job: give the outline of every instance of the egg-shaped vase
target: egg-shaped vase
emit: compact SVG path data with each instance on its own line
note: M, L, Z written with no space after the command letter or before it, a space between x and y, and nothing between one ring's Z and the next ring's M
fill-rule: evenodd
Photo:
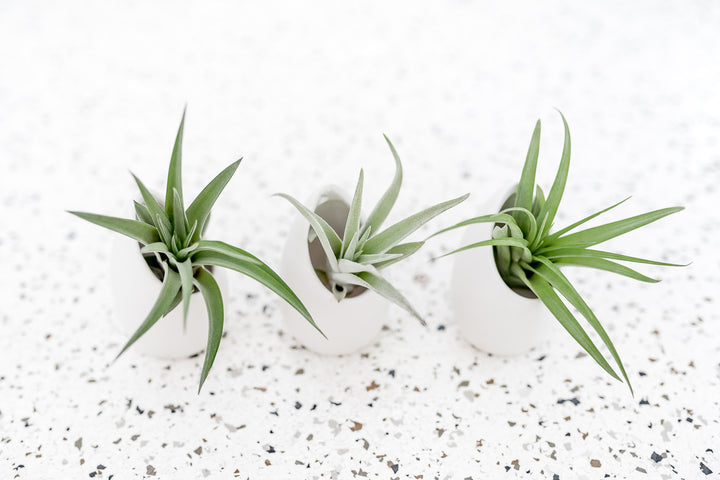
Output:
M340 355L354 352L372 342L378 335L386 318L389 306L387 300L373 292L357 286L346 297L339 301L335 298L328 284L323 282L315 270L325 268L326 256L316 237L311 242L309 222L302 216L298 214L288 233L281 265L281 276L305 305L315 321L327 338L325 338L296 311L283 302L282 306L285 331L307 348L320 354ZM325 187L304 204L326 220L331 227L342 235L349 210L349 201L347 196L335 187Z
M124 334L123 342L133 334L145 319L158 297L162 286L162 281L150 268L140 251L140 245L134 240L124 237L116 237L112 244L111 257L111 274L116 320ZM183 323L183 309L181 303L165 316L160 318L130 349L158 358L174 359L187 357L200 352L205 349L208 339L208 317L205 302L201 294L197 291L192 294L185 327ZM213 274L222 291L225 284L225 272L215 267Z
M476 348L497 355L515 355L525 353L545 340L556 327L550 313L541 301L528 290L514 289L508 286L499 273L495 262L494 247L485 246L470 249L454 254L454 263L452 268L450 297L453 316L463 337ZM465 227L461 247L492 238L493 223L479 223ZM492 197L482 212L486 214L506 208L509 200L515 193L516 187Z

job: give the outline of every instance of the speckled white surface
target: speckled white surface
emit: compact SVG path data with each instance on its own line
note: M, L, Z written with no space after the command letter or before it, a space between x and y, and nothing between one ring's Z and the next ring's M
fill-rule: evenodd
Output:
M609 2L581 6L575 2L492 4L457 0L434 4L299 2L268 5L263 2L33 2L6 0L0 3L0 309L0 478L388 478L699 479L720 473L720 256L717 249L720 166L720 3L711 1ZM574 159L560 221L571 220L633 194L618 216L681 203L688 210L611 244L620 251L693 264L685 269L643 269L664 278L659 285L638 284L605 274L567 270L614 338L629 370L637 396L609 378L562 332L527 355L501 360L473 349L461 339L448 312L449 261L430 264L427 259L457 244L460 235L442 237L390 275L429 321L426 329L396 308L375 345L343 358L324 358L301 349L282 333L277 300L250 281L234 275L227 293L227 334L203 394L195 395L201 358L172 362L149 359L131 351L115 364L111 363L125 339L112 318L108 245L112 234L68 216L65 208L120 213L135 194L128 168L159 190L183 103L189 102L184 169L188 197L239 155L246 158L214 213L214 232L277 265L293 208L269 194L283 190L305 199L316 186L334 181L350 189L361 164L366 172L367 198L378 198L393 168L380 133L393 138L406 164L406 182L394 214L396 218L429 203L471 190L471 200L418 235L476 213L488 194L517 180L535 118L545 119L540 168L540 183L550 185L561 149L561 126L552 106L561 108L571 124Z

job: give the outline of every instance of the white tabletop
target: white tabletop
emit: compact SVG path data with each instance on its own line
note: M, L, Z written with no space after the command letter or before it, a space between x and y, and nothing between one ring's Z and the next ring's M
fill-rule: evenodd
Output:
M458 0L440 3L250 2L31 2L7 0L0 3L0 350L0 478L339 478L482 479L709 478L720 473L720 257L718 253L720 156L720 5L716 2L604 2L585 7L573 2L493 4ZM114 317L108 269L112 234L67 215L66 208L121 215L137 195L128 169L161 190L175 132L184 103L188 105L184 157L187 198L237 157L245 159L213 213L212 235L243 247L277 268L288 227L297 211L271 193L286 192L302 199L324 184L336 183L350 191L360 167L364 167L367 199L377 199L392 175L392 159L380 134L389 134L405 163L405 181L393 219L465 192L473 193L469 201L416 233L416 238L477 213L490 194L517 181L535 120L544 119L538 182L549 190L562 146L562 126L553 106L566 114L573 136L573 163L558 223L567 223L633 194L610 220L676 204L688 209L608 245L619 252L693 264L685 268L640 268L664 280L652 286L597 271L566 270L610 333L625 362L637 395L610 378L562 331L526 355L509 358L492 357L466 344L454 324L447 299L451 258L431 264L428 259L459 245L460 233L433 240L415 256L387 272L428 321L425 329L401 309L393 308L376 343L345 357L322 357L300 348L283 330L276 297L250 280L234 274L226 293L226 337L202 394L196 392L202 357L172 362L145 357L132 350L112 363L125 340Z

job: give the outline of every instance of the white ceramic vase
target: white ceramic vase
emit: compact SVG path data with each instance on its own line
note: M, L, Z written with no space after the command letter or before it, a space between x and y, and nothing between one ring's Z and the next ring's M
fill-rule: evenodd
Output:
M123 342L134 333L146 317L158 297L162 283L149 268L141 254L138 242L126 237L116 236L112 245L111 258L111 275L115 304L116 318L125 335ZM181 304L166 316L160 318L130 349L155 357L172 359L188 357L205 349L208 338L208 318L204 300L198 291L191 295L191 301L187 318L187 328L183 328L183 310ZM225 272L216 267L213 275L223 291L225 283Z
M478 349L497 355L515 355L525 353L543 341L555 328L554 322L550 313L539 299L525 297L508 287L497 270L494 258L493 247L478 247L454 254L455 258L451 278L451 303L454 317L464 338ZM461 245L463 246L492 238L493 223L482 223L466 226ZM494 196L482 211L487 213L500 211L506 201L515 191L516 186L509 190Z
M316 275L313 264L323 265L325 255L317 239L308 244L309 222L299 214L289 231L282 259L281 276L305 305L317 324L327 337L327 340L295 310L284 302L282 306L285 330L307 348L321 354L339 355L353 352L370 343L379 333L386 318L389 306L386 300L372 291L362 289L356 296L350 295L338 302L332 293ZM306 205L320 215L338 232L343 232L349 209L349 199L336 187L326 187L313 197Z

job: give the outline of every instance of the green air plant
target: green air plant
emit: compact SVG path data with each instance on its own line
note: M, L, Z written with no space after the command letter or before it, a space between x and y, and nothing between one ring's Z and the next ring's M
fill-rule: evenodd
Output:
M561 324L589 355L613 378L622 381L562 299L560 295L584 317L609 350L631 392L632 388L621 359L607 333L587 304L558 267L577 266L607 271L645 282L659 282L618 262L630 262L666 266L682 266L674 264L645 259L589 248L680 211L682 207L666 208L571 233L585 223L625 202L627 198L618 203L552 233L551 229L563 194L569 169L571 146L569 130L564 116L560 113L564 125L565 139L559 168L549 194L545 196L542 189L534 183L539 150L541 123L537 121L531 140L525 163L517 189L505 205L513 205L497 213L472 218L440 231L434 235L475 223L494 223L492 238L462 247L443 256L482 246L492 246L498 271L505 283L516 291L539 298Z
M406 310L424 324L423 320L402 294L382 276L381 270L406 258L418 251L424 245L423 241L399 243L433 218L466 199L466 195L435 205L402 220L383 230L380 229L394 205L401 187L403 174L400 158L390 140L385 137L395 161L395 175L389 187L365 221L361 220L362 199L364 175L361 169L343 232L337 232L319 215L287 194L276 194L290 201L310 223L308 242L319 240L326 257L325 269L315 269L319 279L334 295L337 301L341 301L357 287L370 289Z
M202 239L214 203L233 175L242 159L231 164L212 180L186 209L184 205L181 177L182 147L185 113L183 114L171 157L163 206L137 177L133 176L142 196L143 203L134 202L136 219L127 219L82 212L69 212L83 219L127 236L139 242L139 253L147 257L149 267L163 280L160 294L147 316L119 353L118 357L123 353L158 321L181 303L185 322L193 290L197 289L204 298L209 318L209 333L205 357L200 379L198 393L205 381L215 359L223 332L224 310L221 292L211 272L213 267L222 267L234 270L250 277L269 288L292 306L316 328L315 323L303 304L286 284L270 267L248 252L220 241Z

